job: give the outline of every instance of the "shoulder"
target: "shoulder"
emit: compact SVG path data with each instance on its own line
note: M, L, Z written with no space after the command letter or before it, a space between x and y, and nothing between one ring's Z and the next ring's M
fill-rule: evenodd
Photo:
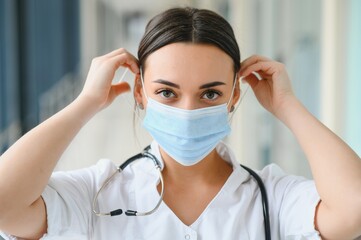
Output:
M115 164L115 163L108 159L101 159L95 164L89 167L81 169L69 171L57 171L53 173L49 181L48 185L56 187L60 185L64 188L64 185L75 185L86 186L92 188L97 188L101 185L112 175L117 172L122 173L114 176L114 180L121 181L128 181L134 179L135 175L142 176L142 173L147 174L154 172L154 166L153 162L145 158L141 157L136 159L132 162L123 170L119 170L119 166Z
M266 166L261 170L255 170L255 171L261 179L265 187L270 199L276 200L276 202L281 202L285 200L285 198L306 197L306 194L311 194L313 196L318 198L318 193L314 181L310 179L305 178L304 176L300 176L288 174L281 168L277 165L272 163ZM255 180L252 181L256 182ZM248 177L251 178L251 176Z
M299 236L310 236L306 239L319 239L319 235L314 226L314 219L317 205L320 200L320 198L316 188L315 182L302 176L291 175L286 173L276 164L269 164L261 170L257 171L265 186L270 209L270 214L273 219L274 223L277 222L282 236L292 237Z
M302 176L298 176L285 173L277 164L272 163L266 166L260 170L253 170L261 179L269 195L274 195L281 196L286 193L291 191L293 192L298 191L302 191L304 187L315 189L314 181L307 179ZM238 187L245 187L249 188L251 192L255 194L259 194L259 188L258 183L245 168L241 167L240 162L236 157L232 150L228 145L221 141L217 146L217 152L224 160L232 165L236 175L233 179L234 179L236 185L242 184Z
M270 187L273 187L285 190L290 187L295 187L299 185L315 186L315 185L314 181L303 176L299 176L290 174L288 174L281 168L276 164L273 163L266 166L261 170L260 171L256 171L262 179L264 182L264 184Z
M76 182L88 183L90 182L103 180L116 171L117 169L116 165L108 159L100 159L97 163L89 167L75 170L67 171L54 171L49 181L50 186L59 182L67 183Z
M260 175L262 175L264 177L278 177L287 175L283 170L281 167L274 163L271 163L263 168L262 170L258 171Z
M75 170L67 171L57 171L53 172L48 182L48 184L42 195L44 200L47 204L54 199L60 197L64 200L69 200L82 198L84 199L92 197L96 191L104 182L108 178L117 171L116 165L108 159L101 159L95 164L89 167Z
M299 176L287 174L276 164L271 164L266 166L261 170L254 170L262 181L261 184L263 184L265 188L270 205L279 210L284 206L291 206L297 202L312 202L312 207L319 199L319 195L316 188L315 182L302 176ZM250 188L253 194L260 195L261 193L260 189L260 185L254 177L245 169L241 168L241 172L243 172L244 178L244 184Z
M53 239L50 237L61 236L72 236L72 239L85 239L85 237L81 238L80 236L89 236L89 226L94 222L93 207L93 203L94 197L99 189L104 183L104 181L114 174L117 170L116 165L108 159L100 159L95 165L82 169L70 171L58 171L54 172L49 180L48 184L42 194L42 197L45 203L47 215L48 234L45 239Z

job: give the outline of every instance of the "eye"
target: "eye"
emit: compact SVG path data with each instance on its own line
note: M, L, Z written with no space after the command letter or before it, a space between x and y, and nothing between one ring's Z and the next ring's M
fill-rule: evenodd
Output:
M218 97L222 96L222 93L218 91L214 90L209 90L205 91L202 95L202 99L203 98L207 100L213 100L213 101L217 99Z
M156 91L156 94L161 96L162 98L169 99L175 97L175 96L174 92L168 89L164 89Z

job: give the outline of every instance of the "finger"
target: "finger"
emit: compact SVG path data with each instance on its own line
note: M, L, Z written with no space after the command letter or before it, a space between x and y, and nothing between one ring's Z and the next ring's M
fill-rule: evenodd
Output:
M239 72L239 75L244 76L244 73L246 69L247 69L251 66L258 63L263 62L274 62L271 60L267 60L269 59L262 60L258 58L259 59L256 58L252 59L248 59L251 60L245 63L247 64L242 64Z
M133 62L129 64L128 62L125 66L129 68L135 75L139 75L140 73L140 69L138 63L139 62Z
M108 54L103 55L103 57L108 58L113 57L117 55L123 54L124 53L128 53L126 49L122 48L118 48L120 49L116 49L111 52L107 53Z
M269 75L271 76L278 71L278 66L275 62L271 61L272 62L259 62L254 64L243 70L242 75L243 77L247 77L249 75L253 72L256 72L262 76L263 75Z
M256 63L262 61L273 61L273 60L264 56L260 55L253 55L249 57L241 62L243 65L248 66L254 63Z
M260 80L253 74L252 74L248 76L243 78L243 81L247 82L251 87L253 89L257 86Z
M112 63L113 68L114 66L114 70L116 70L120 67L123 66L128 68L135 74L139 74L139 68L137 59L133 56L129 54L125 53L122 54L118 55L117 55L111 58L110 60Z
M261 79L271 79L272 77L272 75L270 75L261 71L258 71L257 73Z
M111 99L113 99L119 95L126 92L130 91L131 89L128 83L124 82L121 82L121 83L113 85L111 87L109 95Z
M252 55L252 56L248 58L241 62L241 67L240 72L241 72L245 69L254 64L262 61L266 62L270 61L274 61L273 60L263 56L257 55Z

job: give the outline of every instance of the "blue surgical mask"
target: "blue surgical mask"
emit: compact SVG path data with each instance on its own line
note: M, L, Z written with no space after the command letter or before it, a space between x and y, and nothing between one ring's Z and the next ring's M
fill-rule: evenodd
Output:
M231 130L228 117L228 105L232 98L236 80L234 83L231 97L228 102L220 105L192 110L187 110L169 106L158 102L147 96L144 89L145 96L148 100L145 117L143 121L143 125L163 150L177 162L185 166L189 166L194 165L206 157L216 146L221 140L229 134ZM144 88L143 79L142 77L143 90Z

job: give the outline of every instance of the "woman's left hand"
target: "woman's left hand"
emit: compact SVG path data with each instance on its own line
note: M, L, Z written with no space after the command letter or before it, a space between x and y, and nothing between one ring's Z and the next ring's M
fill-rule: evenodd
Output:
M241 64L241 68L239 73L243 80L247 82L253 90L258 100L264 108L279 118L281 114L283 106L287 101L289 99L294 97L294 96L290 81L284 65L281 63L272 60L262 56L254 55L244 60ZM257 73L262 79L258 79L254 73Z

